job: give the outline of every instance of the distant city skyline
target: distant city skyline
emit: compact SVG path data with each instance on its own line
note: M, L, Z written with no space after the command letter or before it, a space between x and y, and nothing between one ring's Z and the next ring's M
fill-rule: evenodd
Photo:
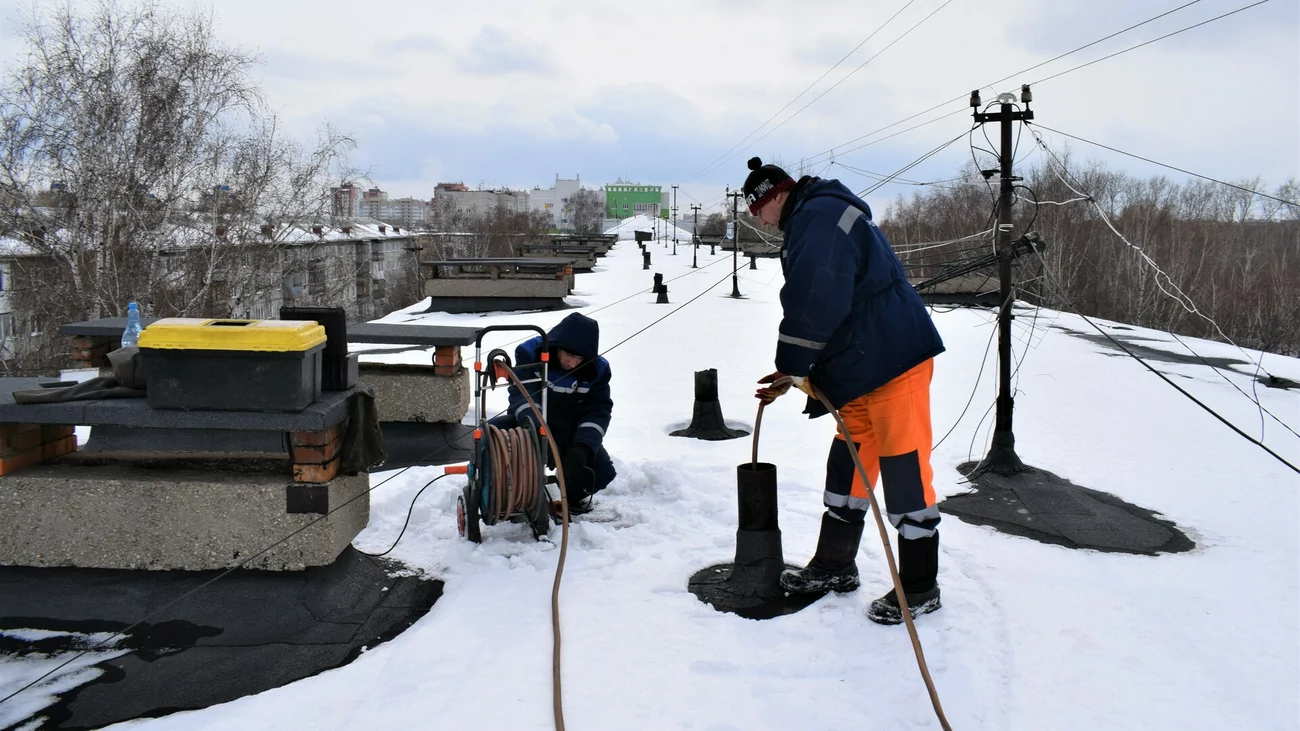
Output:
M964 100L972 88L1011 76L982 92L986 102L1033 81L1037 119L1044 125L1210 176L1231 180L1259 176L1273 186L1300 172L1300 10L1295 2L1269 2L1086 67L1070 69L1248 5L1244 0L1204 0L1194 3L1125 3L1118 0L877 1L826 0L799 6L767 0L711 0L665 5L652 14L613 0L496 5L488 3L404 7L392 22L376 22L354 3L228 0L220 4L175 0L163 6L212 12L221 39L262 55L256 75L291 134L307 139L326 121L358 139L353 162L394 197L430 197L437 182L527 189L578 176L592 187L623 179L679 189L679 209L698 202L716 208L725 186L742 183L750 156L771 160L840 178L857 191L873 182L856 170L891 173L971 127ZM1044 131L1049 144L1069 147L1075 160L1096 160L1134 175L1178 174ZM24 0L0 0L0 61L10 73L20 50ZM972 153L963 138L904 176L917 181L950 178ZM1043 62L1167 11L1166 16L1056 61ZM891 184L869 198L877 209L911 187ZM1036 165L1042 157L1023 147L1024 165Z

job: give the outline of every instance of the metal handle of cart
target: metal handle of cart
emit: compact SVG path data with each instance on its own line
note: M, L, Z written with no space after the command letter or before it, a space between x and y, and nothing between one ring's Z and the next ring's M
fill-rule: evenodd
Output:
M548 416L549 352L549 337L546 331L536 325L494 325L479 329L475 339L475 367L478 377L475 384L475 398L479 413L478 418L480 429L486 421L486 406L482 394L485 377L490 378L490 383L494 383L497 375L487 372L482 361L482 342L485 335L493 332L514 331L536 332L541 338L542 385L541 394L541 405L543 420Z

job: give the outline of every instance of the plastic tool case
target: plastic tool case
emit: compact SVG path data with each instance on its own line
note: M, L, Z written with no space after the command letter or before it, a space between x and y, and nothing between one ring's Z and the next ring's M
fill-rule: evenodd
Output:
M264 411L300 411L321 397L322 385L322 355L326 341L325 327L310 321L167 318L153 322L142 333L138 344L145 360L148 403L151 407L162 409Z

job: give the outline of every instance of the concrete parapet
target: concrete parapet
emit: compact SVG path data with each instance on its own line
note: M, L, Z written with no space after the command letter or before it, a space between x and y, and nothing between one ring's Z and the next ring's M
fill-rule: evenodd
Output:
M427 365L364 363L360 363L359 382L371 387L374 391L380 419L385 422L440 422L459 423L469 410L471 390L470 371L462 368L453 376L437 375L435 368L446 366Z
M424 295L432 297L499 297L522 298L564 298L573 288L572 277L563 277L547 279L502 278L498 279L448 278L427 278L424 283Z
M351 503L248 563L247 569L294 570L330 564L369 522L368 475L340 476L324 484L296 484L282 473L146 468L124 464L92 466L45 464L0 479L0 565L165 570L207 570L228 568L292 534L355 497Z

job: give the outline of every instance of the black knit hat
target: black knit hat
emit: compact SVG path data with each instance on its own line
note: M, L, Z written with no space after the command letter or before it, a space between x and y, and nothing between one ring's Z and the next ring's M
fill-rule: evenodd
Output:
M751 214L758 215L758 210L775 196L794 187L795 181L781 168L775 165L764 165L759 157L753 157L748 162L748 166L751 171L745 181L742 191Z

